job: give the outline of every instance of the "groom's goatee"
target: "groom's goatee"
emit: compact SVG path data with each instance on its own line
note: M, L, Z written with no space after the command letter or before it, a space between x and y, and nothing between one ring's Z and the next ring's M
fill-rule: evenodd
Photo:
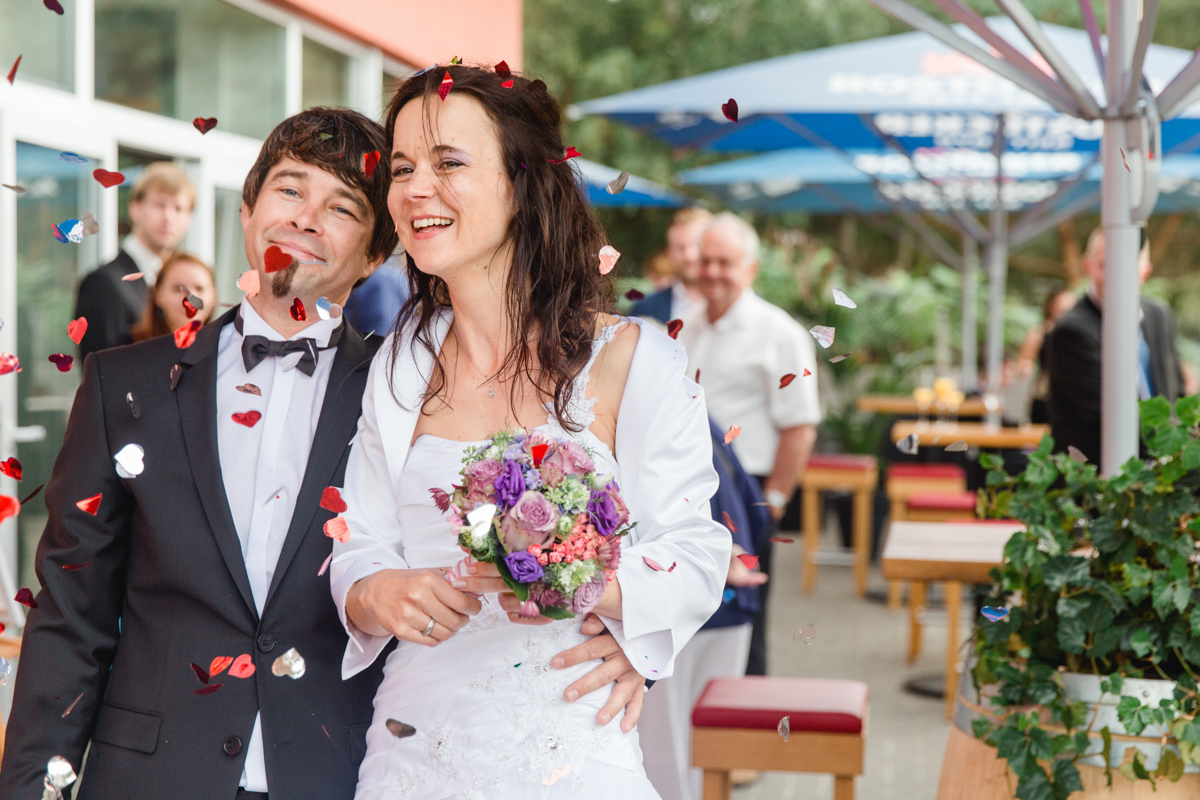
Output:
M272 293L275 298L286 298L290 294L293 281L299 266L299 265L294 259L292 264L283 270L274 274L271 283Z

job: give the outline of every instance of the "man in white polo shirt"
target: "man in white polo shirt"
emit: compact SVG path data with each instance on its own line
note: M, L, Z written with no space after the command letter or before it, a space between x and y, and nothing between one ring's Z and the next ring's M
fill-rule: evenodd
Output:
M814 342L810 334L786 312L758 296L751 288L758 270L759 239L752 225L727 211L714 217L705 230L701 245L701 263L698 284L707 304L686 314L678 338L688 351L690 372L704 388L709 414L724 429L740 425L741 435L731 444L745 471L757 477L776 523L783 515L813 447L821 414L818 399ZM765 628L767 583L760 591L760 611L754 623L747 674L766 673ZM771 542L759 543L759 568L770 574ZM794 376L786 386L780 387L783 377Z

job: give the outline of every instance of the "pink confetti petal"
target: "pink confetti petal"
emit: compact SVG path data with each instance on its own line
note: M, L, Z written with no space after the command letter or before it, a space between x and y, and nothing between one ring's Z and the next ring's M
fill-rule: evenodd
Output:
M724 438L724 442L727 446L733 441L739 437L742 431L741 427L737 425L732 425L725 434Z
M610 245L606 245L599 250L600 271L602 275L607 275L614 267L621 254L614 248Z
M324 575L328 569L331 562L332 556L332 551L326 558L322 564L317 574L319 578Z

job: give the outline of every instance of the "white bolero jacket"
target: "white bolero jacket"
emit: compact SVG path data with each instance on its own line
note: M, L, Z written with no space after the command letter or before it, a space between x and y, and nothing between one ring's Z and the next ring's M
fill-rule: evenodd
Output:
M622 495L637 526L624 540L618 578L622 592L622 620L602 618L638 672L651 680L670 677L676 656L720 605L731 552L731 533L711 518L710 501L718 486L702 389L684 375L688 359L682 346L652 326L632 318L641 328L619 412L615 446ZM403 332L407 341L394 365L391 356L393 334L386 339L371 365L358 428L346 470L344 494L349 539L334 543L330 570L332 595L350 639L343 661L343 679L351 677L373 663L392 637L364 634L347 620L345 606L348 591L355 582L384 569L407 569L395 501L398 476L404 466L434 361L423 345L412 346L411 327ZM447 308L435 322L433 339L440 348L453 317ZM670 572L653 570L642 560L645 556L665 566L678 565ZM388 384L388 367L394 371L398 403ZM402 642L401 647L421 646Z

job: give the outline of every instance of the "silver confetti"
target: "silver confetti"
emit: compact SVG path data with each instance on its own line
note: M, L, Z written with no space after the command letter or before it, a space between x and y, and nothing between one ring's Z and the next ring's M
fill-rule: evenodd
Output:
M835 328L824 326L814 326L809 332L823 348L828 349L834 341L835 333Z
M607 185L606 190L609 194L616 195L621 193L625 188L629 178L629 173L622 171L617 178L612 181Z
M98 234L100 230L99 224L94 215L90 212L85 212L80 219L80 224L82 227L82 237Z
M838 363L848 358L850 354L846 353L848 354L843 354L832 357L829 360L830 363Z
M834 299L836 305L852 309L857 309L857 304L839 289L833 287L832 291Z
M304 676L306 669L306 665L303 658L295 648L291 648L276 659L272 666L272 674L278 677L289 677L295 680Z
M140 445L130 443L124 446L113 457L116 464L116 472L122 479L134 479L144 471L144 450Z
M915 433L911 433L903 439L899 440L896 444L897 449L901 452L907 455L916 455L919 449L919 436Z
M1080 463L1087 463L1089 459L1084 453L1073 445L1068 445L1068 455L1071 460Z
M127 392L126 398L127 404L131 412L132 416L136 419L140 418L140 406L133 396L131 392Z
M12 665L10 661L4 658L0 657L0 687L7 685L9 677L12 671Z
M415 727L394 719L387 719L386 726L389 731L395 738L400 739L409 737L415 735L416 731Z
M53 756L47 764L47 772L45 780L47 786L60 791L69 786L77 780L77 775L69 762L61 756Z
M963 440L961 439L951 444L946 446L945 450L948 452L964 452L968 450L968 444Z
M777 732L786 743L789 740L790 734L790 716L784 716L779 722L777 728Z
M324 297L320 297L316 302L316 308L318 316L321 320L326 320L339 318L342 314L343 310L339 304L333 303Z
M189 292L186 299L197 311L204 309L204 305L203 300L191 292Z

